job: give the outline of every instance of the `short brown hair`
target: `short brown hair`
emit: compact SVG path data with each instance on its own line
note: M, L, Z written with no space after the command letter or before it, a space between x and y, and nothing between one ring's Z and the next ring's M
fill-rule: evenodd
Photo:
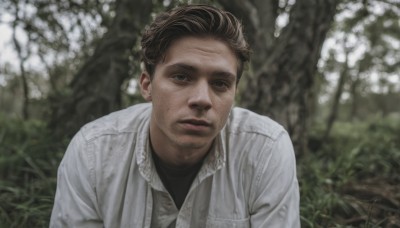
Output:
M237 74L237 80L239 80L242 74L245 62L249 61L250 52L248 44L244 37L240 21L230 13L208 5L184 5L158 15L154 21L145 31L142 38L141 43L142 48L141 53L145 69L151 76L154 74L156 64L165 56L165 53L172 41L182 37L191 35L198 36L211 36L224 42L232 49L237 56L239 63Z

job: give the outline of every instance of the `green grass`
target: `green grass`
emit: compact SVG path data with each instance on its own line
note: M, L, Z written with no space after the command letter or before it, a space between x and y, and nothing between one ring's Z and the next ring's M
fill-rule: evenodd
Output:
M51 138L50 133L46 128L44 123L37 121L31 121L25 122L14 119L7 119L0 116L0 213L0 227L48 227L49 218L55 192L56 180L56 170L63 153L65 143L61 142L56 142Z
M306 156L298 160L298 172L301 189L301 205L302 227L387 227L394 224L400 226L400 213L400 195L396 193L400 191L400 144L400 117L392 117L383 120L377 119L372 119L367 122L353 123L336 123L328 142L323 142L317 151L312 151ZM312 142L318 142L318 138L321 134L321 128L315 127L311 135Z
M302 227L389 227L394 224L400 226L400 205L395 204L400 201L399 191L400 175L400 117L391 117L383 120L377 119L372 119L366 122L352 123L336 123L333 129L332 135L327 142L321 142L319 149L309 153L298 160L298 171L301 193L301 217ZM0 227L47 227L52 207L56 184L56 171L67 144L67 140L61 142L54 139L43 122L33 120L25 122L0 116ZM319 142L323 126L315 125L310 133L310 142Z

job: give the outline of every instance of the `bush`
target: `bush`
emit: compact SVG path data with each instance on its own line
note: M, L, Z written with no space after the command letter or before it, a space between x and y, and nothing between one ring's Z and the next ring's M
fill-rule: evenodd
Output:
M323 142L317 151L311 151L303 158L298 161L298 169L301 191L301 210L303 227L330 227L355 226L374 227L400 225L400 195L399 177L400 169L400 117L394 116L383 120L375 118L365 122L352 123L344 122L336 123L330 137L327 142ZM322 130L321 126L316 126L311 133L310 140L318 142Z
M65 146L64 142L56 143L51 136L44 123L39 121L21 121L17 119L10 119L0 115L0 203L0 227L48 227L49 218L53 202L56 184L56 170L63 153Z

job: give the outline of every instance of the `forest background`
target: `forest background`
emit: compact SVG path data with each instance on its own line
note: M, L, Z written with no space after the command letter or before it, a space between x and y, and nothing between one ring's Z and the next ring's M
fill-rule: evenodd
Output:
M253 51L252 59L241 80L237 97L237 105L274 118L289 130L296 150L301 196L301 227L400 227L400 2L396 0L274 0L267 1L247 0L180 1L162 0L5 0L0 3L0 136L0 227L47 227L54 197L57 168L71 137L83 124L114 111L143 101L138 93L136 80L140 70L138 44L143 27L159 12L183 3L204 3L216 5L235 14L243 23Z

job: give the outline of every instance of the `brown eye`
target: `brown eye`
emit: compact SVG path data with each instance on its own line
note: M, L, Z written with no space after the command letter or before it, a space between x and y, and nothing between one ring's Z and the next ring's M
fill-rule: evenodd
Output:
M178 81L188 81L189 79L186 75L180 74L176 74L178 75L174 75L173 78Z
M214 81L212 84L216 89L221 90L227 90L230 86L230 84L222 80L216 80L218 81Z

